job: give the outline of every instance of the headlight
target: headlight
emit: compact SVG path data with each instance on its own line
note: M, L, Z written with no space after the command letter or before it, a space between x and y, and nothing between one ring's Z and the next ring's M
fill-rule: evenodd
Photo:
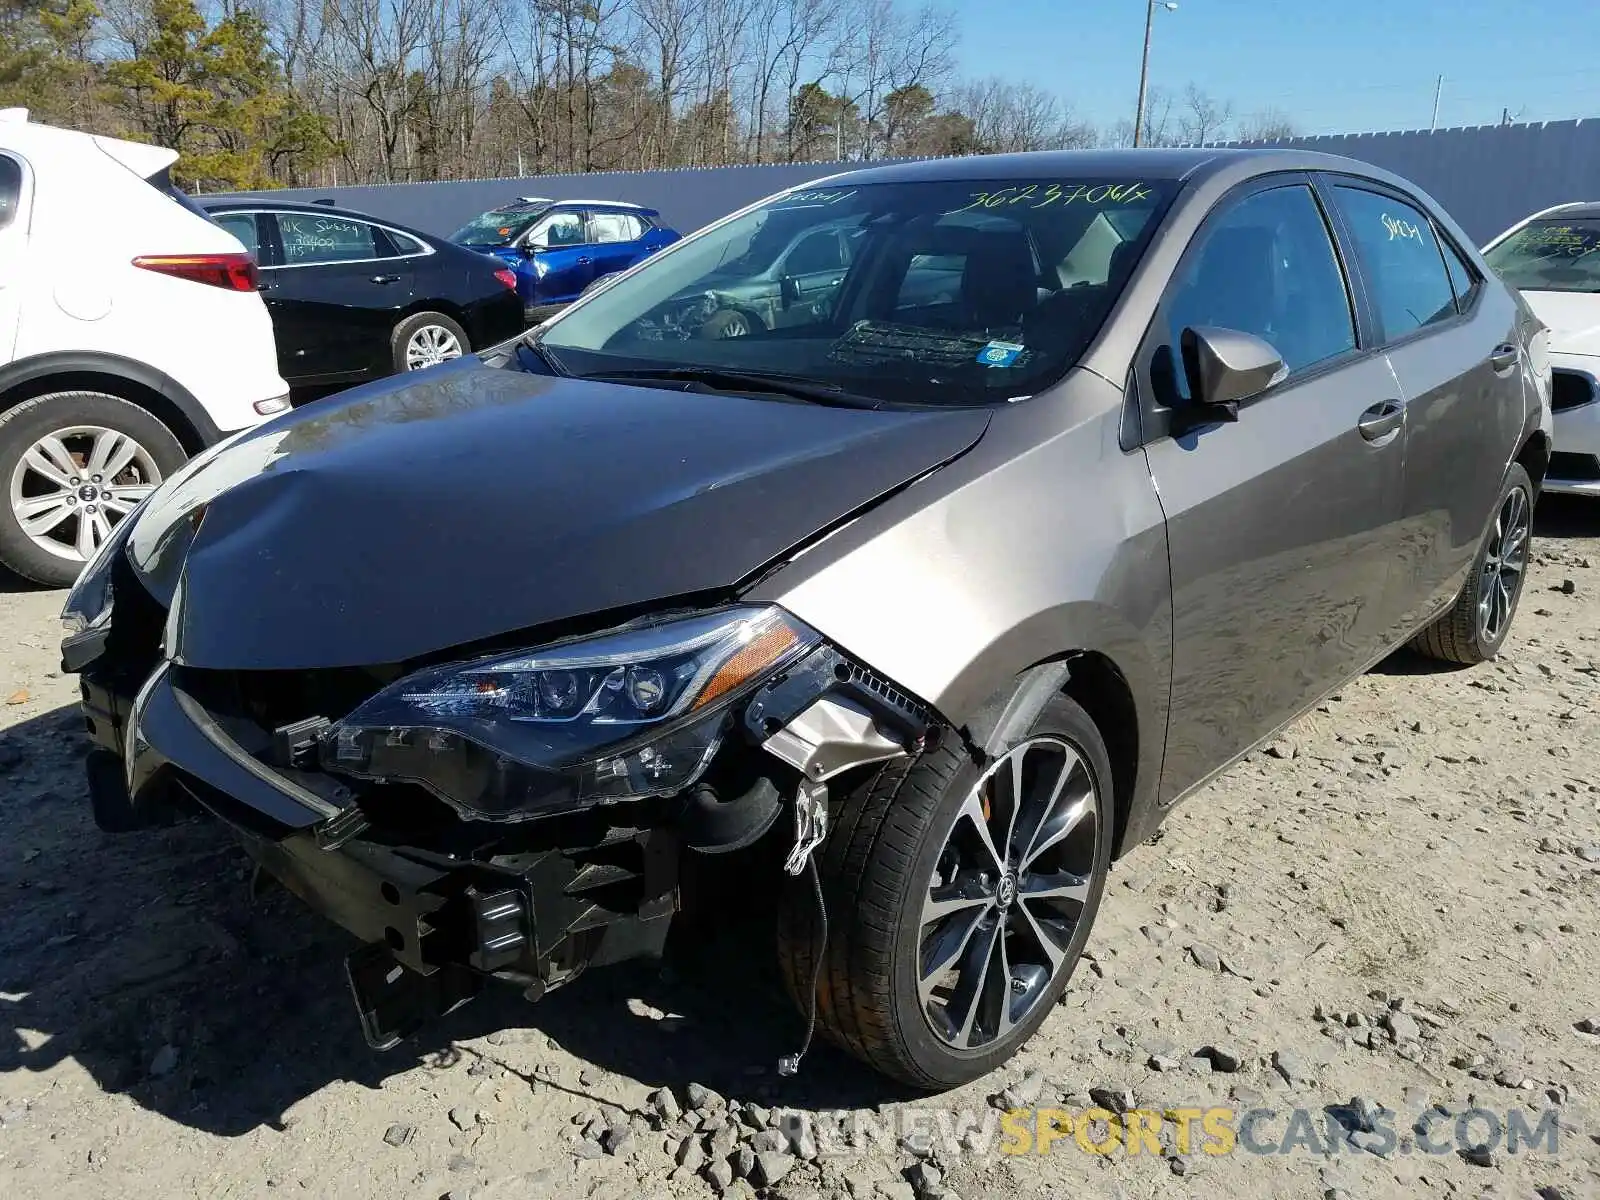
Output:
M599 636L526 652L429 669L403 678L368 700L323 736L321 761L328 770L370 779L418 782L465 814L500 820L526 820L560 808L678 793L698 779L720 744L733 702L819 642L818 635L775 607L737 607L703 615L634 626Z

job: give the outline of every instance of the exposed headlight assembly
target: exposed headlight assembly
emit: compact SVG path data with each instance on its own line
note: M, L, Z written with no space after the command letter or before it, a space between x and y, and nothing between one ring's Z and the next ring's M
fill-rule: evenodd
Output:
M714 755L730 723L730 707L759 684L818 644L818 634L775 607L739 606L701 615L633 626L612 633L515 654L433 668L402 678L366 702L324 734L319 754L330 771L368 779L403 780L422 785L466 816L506 821L524 820L579 806L680 793L697 779Z

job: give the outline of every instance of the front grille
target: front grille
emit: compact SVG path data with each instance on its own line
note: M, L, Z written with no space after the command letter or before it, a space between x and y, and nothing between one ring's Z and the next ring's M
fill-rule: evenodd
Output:
M1593 455L1565 452L1554 452L1551 456L1546 478L1572 482L1591 482L1600 481L1600 457Z
M1578 372L1558 369L1553 371L1552 388L1552 411L1559 412L1574 409L1592 402L1598 397L1595 381L1588 376Z

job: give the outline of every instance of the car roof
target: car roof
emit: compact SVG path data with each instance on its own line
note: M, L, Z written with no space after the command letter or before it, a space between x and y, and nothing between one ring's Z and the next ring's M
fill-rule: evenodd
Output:
M436 249L450 244L441 239L400 222L359 210L314 203L279 201L268 196L225 198L190 197L209 213L268 210L334 217L368 222L406 234L419 240Z
M1292 149L1195 147L1048 151L931 159L862 168L815 180L803 186L827 183L947 182L1002 179L1044 182L1059 177L1138 177L1154 180L1181 180L1247 167L1252 174L1283 170L1323 170L1352 171L1381 178L1388 174L1370 165L1340 156Z
M1600 202L1591 201L1587 202L1573 202L1553 207L1531 215L1528 221L1558 218L1575 219L1593 219L1600 218Z

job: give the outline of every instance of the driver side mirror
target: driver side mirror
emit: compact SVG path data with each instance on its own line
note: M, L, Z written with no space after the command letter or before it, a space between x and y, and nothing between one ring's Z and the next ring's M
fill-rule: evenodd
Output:
M801 292L798 280L790 275L784 275L780 280L780 295L783 305L787 307L799 301L801 297Z
M1237 421L1240 402L1252 398L1284 379L1288 371L1280 354L1264 339L1240 331L1210 327L1185 327L1180 336L1181 359L1190 387L1193 404L1174 412L1175 433L1211 423Z

